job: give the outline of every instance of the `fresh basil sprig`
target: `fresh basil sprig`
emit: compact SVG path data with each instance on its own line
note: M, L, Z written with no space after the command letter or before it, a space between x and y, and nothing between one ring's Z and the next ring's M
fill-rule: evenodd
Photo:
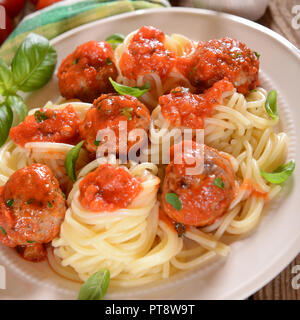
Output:
M69 151L65 160L65 168L70 179L74 182L76 181L76 163L78 159L80 151L84 142L85 141L81 141Z
M125 37L124 35L118 33L114 33L116 34L113 34L109 36L104 40L109 43L110 43L113 48L113 49L117 49L115 48L124 41Z
M173 193L169 193L167 194L166 194L165 198L167 203L169 203L175 210L180 211L182 208L182 204L177 194Z
M83 284L81 288L78 296L78 300L103 300L108 288L110 280L110 274L109 270L105 269L102 270L94 274Z
M268 114L273 120L277 120L278 119L277 102L277 92L276 90L272 90L268 93L265 104L265 108Z
M6 141L8 137L10 129L12 125L13 121L13 112L10 106L5 104L4 105L0 105L0 146L2 146Z
M150 87L150 83L148 81L144 86L138 87L131 87L120 84L116 82L110 77L109 79L112 85L117 92L122 95L129 95L137 97L137 98L141 96L148 91L149 91Z
M18 49L13 59L11 69L0 57L0 94L4 97L3 102L0 106L0 147L5 143L9 135L9 132L12 125L16 125L24 120L28 112L26 104L23 100L17 93L19 91L28 92L33 91L42 87L49 81L54 71L57 60L57 54L54 48L50 45L49 41L45 38L36 34L30 33L24 40ZM18 116L14 119L15 114Z
M262 176L269 182L273 184L279 184L285 182L293 172L295 168L295 163L292 159L291 161L283 165L279 166L276 170L271 173L268 173L262 170L260 170Z
M52 47L47 39L37 34L32 33L27 36L18 49L12 61L12 72L14 81L17 85L19 90L26 92L36 90L44 86L49 81L53 74L57 59L57 54L54 48Z

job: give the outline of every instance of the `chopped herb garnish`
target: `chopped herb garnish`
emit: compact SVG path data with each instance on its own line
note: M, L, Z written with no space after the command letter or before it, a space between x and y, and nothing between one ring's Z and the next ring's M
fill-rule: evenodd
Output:
M52 203L48 201L47 204L50 209L51 207L52 209L53 205Z
M26 204L32 204L35 200L36 199L32 198L27 201L26 200Z
M165 198L167 203L168 203L173 206L174 209L178 211L180 211L182 207L182 204L177 194L173 193L169 193L167 194L166 194Z
M107 65L111 65L112 64L112 60L111 60L108 58L106 58L106 63Z
M213 184L218 187L222 189L224 189L224 183L222 179L218 177L217 176L214 180Z
M122 115L127 117L130 122L132 120L132 116L131 112L133 111L133 108L123 108L121 112Z
M31 244L36 242L34 241L27 240L27 243Z
M45 112L42 112L38 110L38 112L37 110L34 114L34 117L37 123L40 123L49 118L46 114Z
M180 223L176 223L174 227L178 234L178 238L179 237L185 236L184 235L186 231L186 229L185 225L184 225Z
M80 59L76 58L73 63L73 65L75 65L80 61L78 60Z
M14 201L14 199L10 199L6 201L6 205L9 207L11 207L13 205Z
M94 143L95 146L99 146L100 142L101 141L95 140Z
M257 52L255 50L254 54L256 55L257 59L259 59L261 55Z
M4 236L8 234L6 232L5 229L1 226L0 226L0 230L1 230Z

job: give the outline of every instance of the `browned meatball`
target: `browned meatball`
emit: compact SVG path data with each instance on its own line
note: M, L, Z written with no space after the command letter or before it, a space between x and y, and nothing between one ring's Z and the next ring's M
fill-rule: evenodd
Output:
M174 158L167 167L163 186L162 203L164 212L173 220L184 225L199 226L205 226L210 224L225 213L234 197L236 189L236 182L234 172L231 164L228 158L214 149L191 141L184 141L185 149L181 159L179 150L182 150L182 144L175 145L171 148L171 152L174 156ZM197 159L203 158L203 163L202 172L197 174L191 174L187 172L187 168L192 168L196 165L186 164L186 158ZM182 208L175 208L169 203L168 198L171 195L178 198Z
M102 141L96 141L97 134L99 130L110 129L114 132L116 139L116 152L119 153L119 131L121 122L127 122L127 138L132 129L143 129L148 132L150 125L150 113L146 106L135 97L127 95L123 95L105 94L107 95L102 95L94 101L93 107L89 109L84 120L80 126L79 129L81 137L85 140L85 147L91 152L96 152L98 147L102 145ZM127 151L137 142L128 140L127 143Z
M110 44L103 41L98 42L94 41L90 41L77 47L76 50L63 60L57 74L59 81L59 88L61 95L68 99L72 99L76 98L86 102L92 102L103 93L108 93L114 91L108 77L116 79L118 73L115 65L113 61L114 52Z
M65 215L66 209L65 199L59 187L58 181L47 166L39 164L34 164L17 171L11 176L5 185L0 188L0 242L10 247L22 246L26 246L34 244L41 244L50 242L53 238L59 234L60 226L63 221ZM28 251L28 256L33 256Z
M194 53L190 56L178 58L177 67L191 82L196 87L202 90L211 87L214 83L227 77L232 82L239 92L245 94L250 90L254 89L259 83L258 77L259 67L259 54L251 50L243 43L237 40L226 37L225 38L203 42L199 43Z

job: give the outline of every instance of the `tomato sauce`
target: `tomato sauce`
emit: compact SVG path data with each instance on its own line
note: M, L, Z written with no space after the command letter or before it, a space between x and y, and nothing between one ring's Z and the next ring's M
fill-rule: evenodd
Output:
M128 50L124 52L120 60L120 68L123 75L130 79L136 79L140 76L152 73L158 74L162 79L167 77L167 76L175 64L175 54L166 49L164 44L165 36L163 32L151 26L143 26L132 38L128 46Z
M94 106L90 109L89 109L83 122L80 126L80 135L85 141L86 148L92 152L96 152L97 148L101 142L94 144L99 130L107 129L108 128L114 131L116 138L117 149L116 152L119 153L120 122L126 122L127 126L127 138L130 131L134 129L140 128L148 131L150 124L150 113L146 106L140 102L137 98L126 95L119 96L117 95L110 94L101 96L96 100L94 102ZM127 141L127 149L128 149L137 142L135 141Z
M233 83L239 92L245 94L256 87L259 83L258 77L259 67L259 61L256 53L252 51L244 44L236 40L229 38L222 38L224 39L212 40L199 43L194 53L185 57L179 57L176 61L176 66L179 71L189 79L194 86L202 90L210 87L216 82L226 77Z
M123 168L119 167L115 167L109 164L102 164L94 171L88 174L80 183L79 189L80 189L79 201L84 208L97 212L107 211L111 212L119 209L128 207L141 191L143 189L140 181Z
M67 107L61 110L49 109L44 108L36 111L34 115L27 116L23 122L10 130L10 138L17 144L23 147L29 142L50 142L75 144L79 141L79 125L80 121L74 109L70 104Z
M250 197L252 197L263 198L266 202L268 199L268 192L262 191L260 187L256 184L252 182L248 179L245 179L242 184L240 188L249 191L250 191Z
M225 79L216 83L202 94L193 94L188 91L188 89L180 87L172 89L170 93L159 98L159 102L163 116L170 122L173 127L185 127L195 129L200 129L204 127L204 119L212 114L215 105L221 102L223 93L232 91L233 87L232 83Z

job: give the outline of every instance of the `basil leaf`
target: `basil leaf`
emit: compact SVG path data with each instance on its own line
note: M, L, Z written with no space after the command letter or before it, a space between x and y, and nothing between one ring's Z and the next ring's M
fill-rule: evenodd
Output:
M270 117L275 120L278 119L277 104L277 92L276 90L272 90L268 93L267 98L265 104L265 108Z
M14 85L13 76L11 71L8 65L0 58L0 93L3 94L11 93L15 93L17 90L16 86Z
M111 83L116 91L117 92L122 95L129 95L137 97L137 98L141 96L148 91L149 91L150 87L150 83L148 81L144 86L140 87L130 87L120 84L116 82L110 77L109 79Z
M13 122L13 114L12 110L10 106L5 104L5 105L0 106L0 147L5 143L9 135L9 132Z
M29 92L43 87L50 79L54 71L57 60L57 53L46 38L31 32L24 40L18 49L12 61L12 68L13 78L19 89L25 92Z
M279 166L276 170L271 173L268 173L262 170L260 170L262 176L269 182L274 184L278 184L282 183L287 180L294 170L295 168L295 163L292 159L291 161L283 165Z
M82 141L75 146L69 151L65 160L65 167L68 175L73 182L77 181L76 180L76 172L75 167L76 169L76 163L78 159L81 148L84 142L85 141Z
M178 196L174 193L169 193L167 194L166 194L165 198L167 203L168 203L173 206L174 209L178 211L180 211L182 208L182 204Z
M102 270L94 274L83 284L81 288L78 296L78 300L103 300L108 288L110 280L110 274L109 270L105 269Z
M259 53L255 51L254 53L258 60L260 58L261 54L259 54Z
M213 184L221 189L224 189L224 183L222 179L218 177L217 176L214 180Z
M15 110L18 116L19 123L20 122L22 122L25 118L27 116L28 110L26 105L24 101L21 97L17 96L13 95L15 96L8 96L6 99L6 103L10 106L12 110Z
M109 36L104 40L109 43L110 43L114 50L119 44L123 43L125 36L121 34L117 33L114 34L113 34Z

